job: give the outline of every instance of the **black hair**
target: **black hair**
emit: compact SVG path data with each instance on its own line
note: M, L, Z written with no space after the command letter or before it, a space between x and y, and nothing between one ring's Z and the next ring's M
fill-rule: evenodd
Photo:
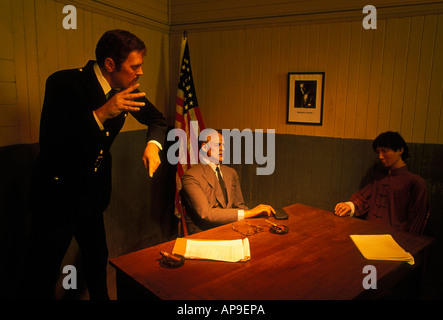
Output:
M115 29L105 32L100 39L97 44L95 52L98 65L103 68L106 58L110 58L114 61L117 71L119 71L122 64L128 57L132 51L139 51L144 53L146 48L144 42L136 36L128 31Z
M407 159L409 156L409 149L405 141L402 137L398 132L387 131L379 135L374 141L372 145L374 151L376 151L377 147L384 147L389 148L395 151L401 150L401 148L403 148L403 152L401 156L403 160Z

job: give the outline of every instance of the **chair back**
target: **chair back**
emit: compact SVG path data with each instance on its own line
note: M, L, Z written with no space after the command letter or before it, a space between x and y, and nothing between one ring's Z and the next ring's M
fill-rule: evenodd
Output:
M429 209L428 211L422 225L420 232L420 234L423 234L426 227L427 223L428 222L431 211Z
M179 203L181 211L181 218L179 224L179 230L182 230L183 232L184 237L186 237L188 236L188 232L186 220L186 210L185 201L183 201L184 193L183 189L182 188L179 192ZM181 229L180 227L181 224Z

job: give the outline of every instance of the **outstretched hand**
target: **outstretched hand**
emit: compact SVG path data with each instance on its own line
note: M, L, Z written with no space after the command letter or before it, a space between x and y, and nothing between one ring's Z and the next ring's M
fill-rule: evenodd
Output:
M131 93L139 87L139 83L133 85L128 88L117 93L106 102L102 107L98 108L95 112L97 116L102 123L108 119L113 118L117 116L123 112L130 112L139 111L141 106L145 106L145 102L138 102L133 100L145 96L145 92Z

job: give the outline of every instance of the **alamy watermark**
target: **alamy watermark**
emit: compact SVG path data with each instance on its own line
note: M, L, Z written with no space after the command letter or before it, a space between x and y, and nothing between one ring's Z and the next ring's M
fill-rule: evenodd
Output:
M377 289L377 272L375 266L371 265L365 265L362 272L363 274L367 274L368 275L363 278L362 284L364 289L368 290L369 289Z
M77 11L75 6L71 5L64 6L62 13L67 14L64 18L62 22L63 28L67 30L70 29L77 29Z
M370 29L377 29L377 11L375 6L371 5L366 5L363 9L362 13L367 13L368 15L364 17L362 22L363 28L367 30Z
M62 24L65 30L72 29L77 29L77 11L75 5L64 5L62 13L67 14L64 18ZM364 29L377 29L377 14L376 7L372 5L367 5L363 7L362 13L369 14L363 18L362 24Z
M63 269L63 274L68 274L63 278L62 285L65 290L73 289L77 289L77 271L75 266L71 265L65 265Z
M262 129L256 129L254 134L251 129L245 129L241 131L238 129L223 129L221 134L223 138L223 152L222 164L230 164L232 159L233 164L252 164L255 162L262 167L257 167L256 171L257 175L271 175L275 169L275 129L268 129L265 134ZM198 144L204 141L211 135L211 143L219 143L218 138L218 134L213 134L218 131L211 129L204 129L198 134L198 121L190 121L189 140L185 131L177 128L171 130L167 136L167 141L176 141L173 145L168 148L167 157L169 163L174 165L179 162L182 164L196 164L200 162L206 163L210 161L218 164L218 159L210 156L207 150L199 149ZM245 141L244 147L245 153L242 152L242 141ZM266 144L266 154L264 151L264 144ZM187 145L189 142L189 152ZM266 134L266 143L264 138ZM242 161L244 156L244 163Z

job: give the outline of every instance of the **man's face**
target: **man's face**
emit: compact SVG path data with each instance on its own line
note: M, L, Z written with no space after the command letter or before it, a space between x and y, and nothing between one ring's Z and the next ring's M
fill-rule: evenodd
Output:
M122 64L119 71L115 68L110 74L111 78L111 87L116 88L125 89L137 83L140 76L143 75L142 67L143 61L143 52L139 51L132 51L128 56L128 57Z
M217 164L221 164L223 159L224 143L223 136L219 133L210 136L210 141L206 144L207 148L207 154L211 161L212 162Z
M395 151L393 149L385 147L377 147L376 152L380 161L384 167L389 168L393 168L393 169L397 168L401 166L403 162L401 156L403 152L403 147L399 150Z

